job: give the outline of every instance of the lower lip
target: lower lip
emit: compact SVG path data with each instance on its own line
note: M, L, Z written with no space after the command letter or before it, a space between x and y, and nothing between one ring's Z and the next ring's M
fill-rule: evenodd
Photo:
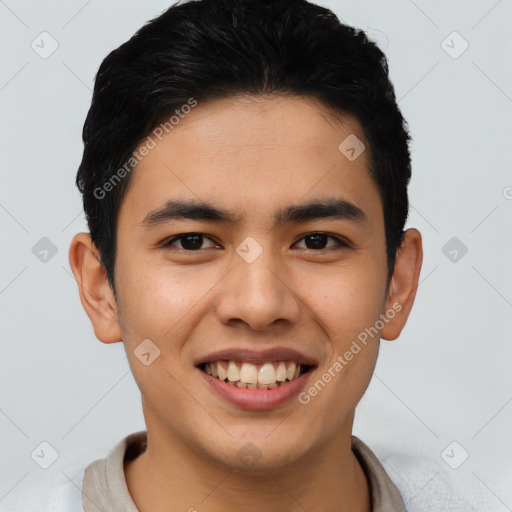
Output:
M203 378L212 389L224 399L241 409L250 410L268 410L284 404L299 394L302 389L305 385L312 371L310 370L292 381L288 381L280 386L269 390L264 390L241 388L218 379L207 374L203 370L198 369Z

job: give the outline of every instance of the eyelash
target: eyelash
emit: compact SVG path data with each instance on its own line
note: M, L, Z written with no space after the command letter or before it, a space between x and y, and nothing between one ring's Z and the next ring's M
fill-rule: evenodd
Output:
M189 236L193 235L200 236L211 241L219 246L215 240L208 236L202 233L196 232L190 232L174 236L174 237L168 240L162 244L163 248L171 247L174 242L181 240ZM299 242L312 235L324 235L328 238L335 240L338 248L349 248L349 244L342 239L336 236L332 235L328 233L320 232L311 232L302 236L294 245ZM328 247L323 249L318 249L304 248L306 250L318 253L326 251L332 249L332 247ZM192 250L180 248L176 250L191 253L197 253L201 250Z

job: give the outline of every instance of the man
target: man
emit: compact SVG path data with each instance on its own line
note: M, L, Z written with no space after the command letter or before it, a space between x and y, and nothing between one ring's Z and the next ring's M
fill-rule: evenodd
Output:
M138 510L142 512L209 511L405 511L404 497L369 447L351 434L355 410L372 377L381 339L396 340L404 326L414 302L422 260L421 234L415 229L404 230L408 209L407 187L411 173L407 127L397 106L384 55L362 32L340 23L332 12L303 0L199 0L174 5L104 59L96 78L92 103L83 131L85 149L77 177L90 232L75 235L68 254L83 305L98 339L105 343L123 342L133 375L140 389L147 430L124 438L105 458L87 465L82 483L81 507L86 511Z

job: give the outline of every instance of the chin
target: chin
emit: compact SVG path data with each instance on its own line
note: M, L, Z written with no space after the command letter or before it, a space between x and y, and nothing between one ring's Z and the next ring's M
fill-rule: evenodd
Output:
M235 471L245 473L249 472L254 474L271 472L278 470L295 463L306 455L307 449L304 442L289 443L285 444L282 442L283 436L277 436L271 441L263 435L256 438L245 437L243 441L237 440L230 440L230 444L236 448L229 451L223 450L210 453L211 457L221 464Z

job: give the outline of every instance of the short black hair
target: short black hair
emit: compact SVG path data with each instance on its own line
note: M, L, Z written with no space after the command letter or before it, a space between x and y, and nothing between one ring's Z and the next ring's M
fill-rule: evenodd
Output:
M397 251L401 245L409 208L407 190L411 174L408 130L397 104L394 88L388 77L388 62L382 51L362 31L341 22L332 11L304 0L191 0L174 4L159 16L144 25L133 37L109 54L103 61L96 76L91 106L83 128L84 153L75 181L83 197L83 204L92 240L98 250L111 287L115 294L114 269L116 257L116 231L118 212L131 177L130 169L136 164L134 152L144 139L165 119L169 119L192 100L199 103L244 94L257 96L276 95L316 98L335 113L355 116L363 130L370 156L370 174L376 183L382 200L385 225L388 283L394 268Z

